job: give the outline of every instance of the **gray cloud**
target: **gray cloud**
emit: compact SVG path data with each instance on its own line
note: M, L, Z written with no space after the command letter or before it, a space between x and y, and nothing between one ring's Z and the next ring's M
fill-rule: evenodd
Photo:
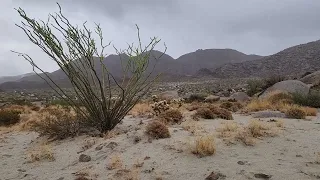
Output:
M80 23L86 20L101 23L108 40L112 40L117 47L124 48L127 42L136 42L136 32L134 24L138 24L145 42L152 36L159 36L168 46L168 54L176 58L183 54L199 49L214 48L232 48L250 54L269 55L291 46L319 39L320 19L320 0L314 0L245 0L241 1L237 0L200 0L196 1L192 0L110 0L61 0L62 9L73 22ZM9 48L30 53L45 70L52 71L57 67L33 45L29 43L26 37L13 24L19 22L19 18L13 8L21 6L34 17L46 18L49 12L55 12L57 8L55 1L47 0L3 0L0 5L0 75L16 74L30 71L29 66L21 59L9 53ZM13 65L6 65L13 61L18 62Z

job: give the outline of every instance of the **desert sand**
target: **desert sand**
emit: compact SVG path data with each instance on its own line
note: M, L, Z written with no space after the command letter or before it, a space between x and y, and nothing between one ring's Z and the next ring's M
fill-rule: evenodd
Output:
M230 121L220 119L214 120L202 120L194 122L193 126L198 132L193 134L183 129L183 125L175 125L170 127L171 138L151 140L144 134L145 125L151 119L135 118L128 116L118 125L117 130L120 134L108 137L97 137L83 136L57 141L48 141L34 132L22 132L2 130L0 137L0 167L1 180L23 179L28 180L66 180L80 178L104 180L109 179L135 179L150 180L154 179L175 180L197 180L204 179L212 172L221 174L220 179L240 180L255 179L261 179L265 175L265 179L281 180L285 179L292 180L320 179L320 145L320 115L309 120L281 119L283 125L273 137L258 138L253 146L246 146L240 142L227 143L217 136L216 129L220 127L225 123ZM190 147L194 139L201 134L215 134L216 152L213 156L199 157L191 153ZM30 154L44 147L44 143L46 148L52 151L53 160L30 162ZM253 117L237 114L233 114L235 122L244 126ZM79 162L79 157L82 153L91 157L89 162ZM259 119L268 122L271 118Z

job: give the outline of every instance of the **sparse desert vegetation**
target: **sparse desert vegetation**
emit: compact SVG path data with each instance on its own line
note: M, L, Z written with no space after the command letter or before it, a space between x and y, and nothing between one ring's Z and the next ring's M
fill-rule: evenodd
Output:
M32 65L34 72L30 75L24 75L12 82L8 81L0 84L0 179L66 179L89 180L108 179L127 180L174 179L178 180L211 179L319 179L320 157L319 147L320 103L320 71L313 72L317 67L315 62L318 58L320 41L313 42L284 50L274 55L268 56L248 55L231 49L202 49L183 55L176 59L166 54L166 44L163 50L156 50L161 40L154 36L145 45L137 24L137 43L129 44L126 49L118 49L104 40L111 38L104 35L101 24L87 25L86 23L79 25L75 24L64 15L64 11L58 3L58 12L50 15L47 23L32 17L21 8L15 9L23 21L19 26L32 43L42 50L61 69L51 73L45 72L28 54L12 51ZM109 45L118 55L107 55Z

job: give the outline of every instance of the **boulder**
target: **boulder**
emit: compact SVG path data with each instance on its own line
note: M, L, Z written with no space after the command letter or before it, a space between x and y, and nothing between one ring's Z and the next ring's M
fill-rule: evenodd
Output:
M220 97L218 96L210 95L206 97L204 101L207 102L211 103L214 102L221 100L220 99Z
M250 97L244 92L237 92L233 94L228 98L230 99L234 99L238 101L244 102L245 101L249 101L250 99Z
M320 71L317 71L312 73L308 75L307 75L300 79L301 82L308 84L316 85L320 83Z
M286 116L285 114L279 111L271 111L265 110L267 111L262 111L254 112L252 115L253 118L285 118Z
M177 99L179 98L178 91L166 91L164 92L159 94L158 97L160 100L165 100L169 101L173 99Z
M275 84L269 88L261 95L259 96L262 98L266 97L270 92L278 91L280 92L297 93L304 95L307 95L309 92L310 88L311 87L306 84L300 81L296 80L285 80L287 81L282 81Z

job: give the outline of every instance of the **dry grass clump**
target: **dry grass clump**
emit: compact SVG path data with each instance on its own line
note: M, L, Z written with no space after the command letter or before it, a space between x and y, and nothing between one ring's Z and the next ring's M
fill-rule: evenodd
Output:
M213 113L214 114L215 114L217 118L219 118L227 120L233 120L233 117L231 112L226 109L221 108L214 106L210 106L209 108Z
M224 127L218 128L217 127L216 131L219 132L219 135L217 136L224 138L231 137L234 133L238 131L239 127L237 123L233 122L229 123L230 122L226 123L222 126Z
M20 120L20 116L21 112L16 110L6 109L0 109L0 126L8 126L13 125L19 122Z
M266 100L258 99L254 99L248 103L245 109L245 111L250 112L260 111L265 110L276 110L276 107L268 101Z
M108 170L121 169L123 166L123 162L120 157L120 155L115 155L113 156L112 156L108 165L107 164L107 168Z
M285 113L288 118L297 119L305 119L306 115L307 115L304 109L300 107L296 106L293 106L291 107L285 111Z
M207 136L201 136L196 138L194 146L192 148L192 153L197 155L201 157L208 156L212 155L216 153L216 148L214 136L210 135L205 135Z
M161 113L159 116L159 117L163 122L167 124L167 123L170 124L181 124L182 120L183 120L183 116L181 112L177 109L170 109L166 111Z
M43 161L55 161L55 159L54 155L52 151L52 148L48 145L41 145L39 148L34 150L30 152L29 156L30 160L30 162Z
M194 119L200 118L207 119L215 119L216 117L216 115L208 108L204 108L206 107L202 108L197 109L197 110L193 117L194 117Z
M229 110L230 111L235 112L244 107L243 106L241 103L237 102L225 101L226 102L222 102L219 107L225 109Z
M120 180L140 180L140 169L138 168L133 168L129 169L119 169L113 176L115 179Z
M307 107L302 107L302 108L305 112L307 117L308 116L317 116L318 110L315 108Z
M193 117L194 117L194 119L200 118L207 119L212 119L219 118L229 120L233 120L233 117L231 112L225 109L214 106L206 106L208 107L204 107L197 110Z
M266 131L271 129L270 125L262 121L256 120L252 120L252 122L251 120L246 128L250 135L251 135L256 138L258 137L262 137L266 135L267 134L269 133Z
M71 136L75 136L78 132L81 126L81 121L76 115L74 112L65 108L48 108L41 110L39 116L39 120L34 122L33 121L32 129L40 133L40 135L47 135L52 138L63 139Z
M193 102L189 104L186 104L186 109L189 111L193 111L198 109L202 107L203 107L203 103L197 102Z
M152 121L147 125L145 133L150 137L157 139L166 138L172 137L171 136L169 130L165 123L162 122L157 120L153 120L155 121Z
M135 105L128 114L133 116L134 117L152 117L152 112L153 112L150 104L148 103L139 103Z
M288 104L292 104L293 102L292 97L293 99L292 95L285 92L275 91L276 92L271 92L268 96L267 98L269 102L273 104L278 103L282 101L283 102L287 102Z
M187 131L194 135L197 132L203 129L204 128L200 126L197 122L192 120L189 120L182 123L182 128Z

